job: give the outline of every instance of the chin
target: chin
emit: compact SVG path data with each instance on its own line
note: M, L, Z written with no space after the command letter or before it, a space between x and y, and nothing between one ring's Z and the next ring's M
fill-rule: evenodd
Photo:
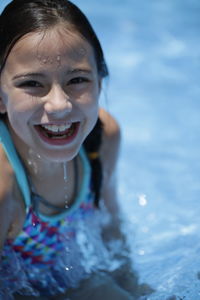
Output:
M78 147L74 147L73 149L65 150L55 150L50 153L44 152L46 153L41 153L41 156L42 158L51 162L55 162L60 163L69 161L73 160L73 158L77 156L79 152L80 148L80 146Z

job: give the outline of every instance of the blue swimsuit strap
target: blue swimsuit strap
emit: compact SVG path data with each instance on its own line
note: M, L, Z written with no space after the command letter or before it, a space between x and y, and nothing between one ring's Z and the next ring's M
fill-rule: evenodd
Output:
M0 119L0 142L3 146L5 152L12 167L15 172L16 178L21 191L27 208L30 207L31 201L31 199L29 185L25 170L20 160L14 145L9 131L6 125L3 120Z
M24 198L27 212L31 204L31 196L30 191L29 184L25 170L20 160L14 145L9 131L4 121L0 119L0 143L2 143L3 147L8 158L15 172L16 178ZM83 148L80 148L79 154L83 164L83 171L84 175L83 178L78 195L70 208L65 212L51 216L47 216L39 213L38 214L42 220L47 221L54 221L58 220L62 218L66 215L70 214L77 208L87 195L89 189L90 175L91 174L90 165L87 157Z

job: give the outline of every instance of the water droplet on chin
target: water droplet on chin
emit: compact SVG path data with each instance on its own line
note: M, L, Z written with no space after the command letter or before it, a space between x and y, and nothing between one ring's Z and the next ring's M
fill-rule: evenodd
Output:
M36 152L32 149L29 149L28 152L27 164L29 165L32 170L34 174L38 176L40 180L44 180L45 178L43 174L43 170L41 164L41 160L42 158L40 154Z

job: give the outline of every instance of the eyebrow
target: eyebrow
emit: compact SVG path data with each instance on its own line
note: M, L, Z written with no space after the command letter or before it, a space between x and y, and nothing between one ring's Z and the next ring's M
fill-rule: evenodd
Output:
M12 79L13 80L20 79L18 78L34 77L43 77L44 79L45 75L46 74L40 73L35 73L32 72L28 73L24 73L15 75ZM91 74L92 72L92 70L88 69L80 69L76 68L78 69L73 69L66 72L65 71L65 75L67 75L77 73L82 73Z
M41 73L21 73L23 74L18 74L13 77L12 80L13 80L25 77L45 77L45 75Z
M81 73L86 73L91 74L92 72L92 70L88 69L80 69L76 68L78 69L73 69L67 72L67 74L71 74L81 72L79 73L83 72Z

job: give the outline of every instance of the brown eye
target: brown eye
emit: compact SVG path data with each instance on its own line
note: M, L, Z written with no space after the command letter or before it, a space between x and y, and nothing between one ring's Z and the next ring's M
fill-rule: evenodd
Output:
M38 81L33 80L30 80L23 82L19 84L19 87L37 88L42 87L42 83L41 85Z
M68 85L71 84L80 84L85 82L89 82L88 78L82 77L78 77L71 79L68 84Z

